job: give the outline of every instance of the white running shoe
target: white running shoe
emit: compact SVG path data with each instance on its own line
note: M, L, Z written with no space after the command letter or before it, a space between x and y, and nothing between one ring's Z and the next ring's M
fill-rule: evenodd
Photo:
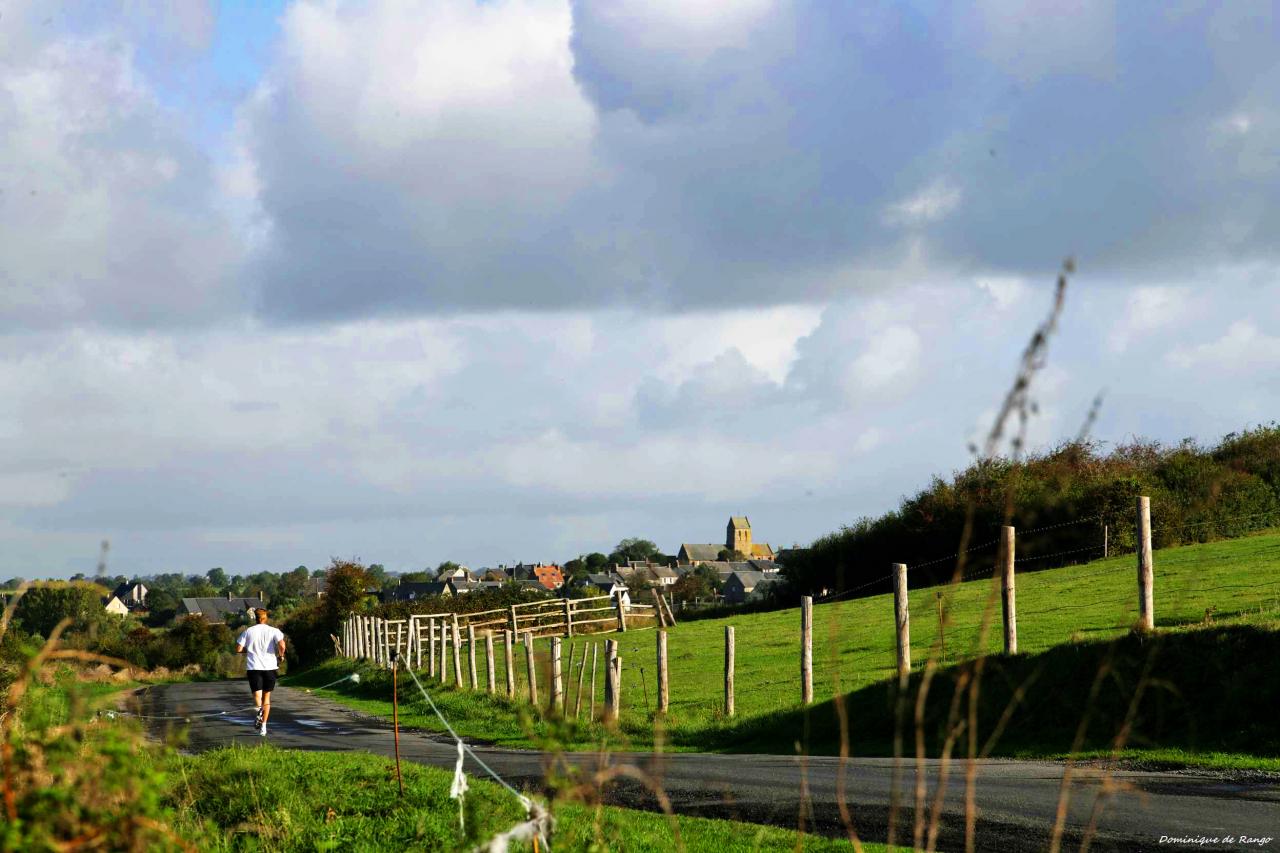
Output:
M267 727L265 723L261 723L258 734L264 738L267 734Z

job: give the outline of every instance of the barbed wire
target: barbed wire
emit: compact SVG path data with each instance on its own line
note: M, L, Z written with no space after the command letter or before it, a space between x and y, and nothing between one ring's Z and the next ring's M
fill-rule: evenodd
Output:
M1014 561L1015 565L1023 563L1032 562L1054 558L1067 555L1080 553L1097 550L1102 550L1104 546L1100 543L1079 548L1069 549L1049 554L1039 556L1019 558Z
M1048 530L1056 529L1104 520L1105 516L1101 514L1077 519L1023 530L1016 528L1018 536L1024 536Z

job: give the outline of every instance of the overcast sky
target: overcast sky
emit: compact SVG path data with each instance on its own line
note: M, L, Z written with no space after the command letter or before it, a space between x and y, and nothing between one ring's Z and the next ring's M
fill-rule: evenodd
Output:
M757 539L790 546L876 512L968 460L967 442L987 428L1026 338L1049 307L1054 273L1066 255L1078 259L1062 327L1035 389L1041 408L1030 435L1041 447L1076 434L1094 396L1106 389L1097 439L1217 437L1280 413L1280 11L1270 3L979 2L970 4L696 0L65 3L5 0L0 22L0 578L90 572L107 538L112 573L278 570L352 556L408 571L451 559L474 565L564 559L640 535L673 552L682 541L719 541L729 514L750 515Z

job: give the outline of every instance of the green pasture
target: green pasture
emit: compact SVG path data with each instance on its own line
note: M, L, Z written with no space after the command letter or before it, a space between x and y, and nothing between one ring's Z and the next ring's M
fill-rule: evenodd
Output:
M800 611L793 609L680 624L669 631L671 709L663 718L656 714L656 643L653 629L616 634L623 663L623 708L619 726L613 732L589 722L592 646L603 646L604 636L573 639L573 666L567 661L571 641L564 641L568 720L548 711L548 640L538 640L540 710L528 706L523 647L516 647L518 701L438 684L439 680L420 676L456 729L464 736L508 746L560 746L577 750L607 744L640 749L659 741L676 750L748 750L790 752L806 737L800 698ZM1019 655L1003 658L1000 604L989 578L973 578L954 587L913 590L910 597L912 659L916 673L934 655L945 681L951 668L985 651L1005 661L1003 672L1030 671L1040 657L1064 646L1076 647L1088 660L1101 660L1111 641L1127 637L1137 616L1136 560L1133 554L1035 573L1019 566L1017 589ZM1272 532L1239 539L1160 550L1155 555L1156 637L1176 639L1181 633L1251 627L1263 629L1233 643L1257 643L1274 634L1280 615L1280 535ZM877 596L814 606L813 650L815 709L845 694L887 696L896 680L892 595ZM359 686L343 684L322 693L368 712L390 716L390 679L386 673L359 664L365 680ZM441 729L413 684L401 675L401 719L407 726ZM723 713L724 627L733 625L736 639L736 718ZM288 681L297 686L320 685L352 669L350 661L334 661ZM1089 683L1062 683L1055 677L1063 668L1056 664L1036 689L1065 691L1068 706L1088 691ZM1174 653L1162 656L1154 676L1176 683L1187 662ZM588 650L580 721L572 722L583 648ZM601 647L594 695L597 713L603 698L604 656ZM1042 744L1043 755L1069 751L1071 738ZM506 680L500 645L496 663L500 692ZM873 738L868 748L881 753L888 738ZM483 689L485 669L481 655L478 666ZM817 737L809 748L829 749ZM1149 745L1185 748L1187 743ZM1120 689L1110 681L1103 689Z

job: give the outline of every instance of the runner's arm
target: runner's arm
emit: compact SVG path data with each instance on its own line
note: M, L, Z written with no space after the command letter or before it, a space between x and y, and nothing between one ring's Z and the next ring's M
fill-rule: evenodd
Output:
M285 655L286 649L286 643L283 637L277 641L277 656L282 659Z

